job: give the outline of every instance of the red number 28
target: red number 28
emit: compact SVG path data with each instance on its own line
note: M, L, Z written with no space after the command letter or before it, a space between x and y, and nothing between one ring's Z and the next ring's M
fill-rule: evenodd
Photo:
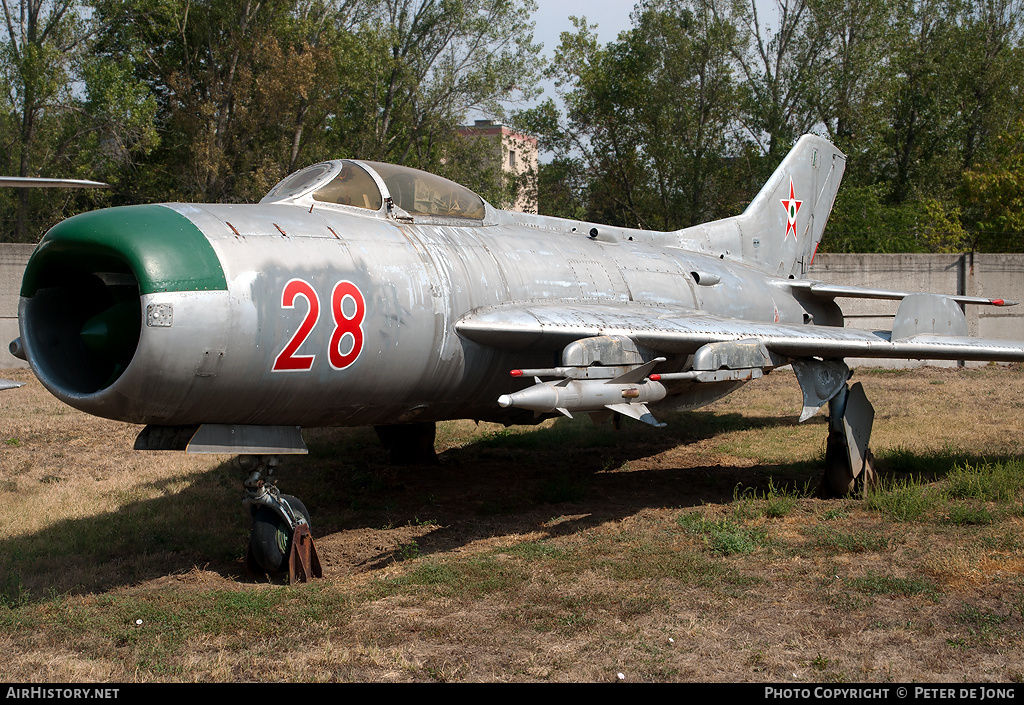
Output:
M335 326L331 339L328 354L331 367L338 370L346 368L354 363L362 351L364 339L362 325L365 314L365 299L356 285L348 281L342 281L334 286L331 298L331 308ZM282 309L294 309L296 298L301 297L307 301L307 311L299 327L274 361L272 371L307 371L311 369L316 356L296 354L319 321L320 301L313 287L306 281L299 279L292 279L283 287L281 303ZM345 299L350 299L354 310L350 316L345 313ZM350 348L343 343L347 340L351 342Z

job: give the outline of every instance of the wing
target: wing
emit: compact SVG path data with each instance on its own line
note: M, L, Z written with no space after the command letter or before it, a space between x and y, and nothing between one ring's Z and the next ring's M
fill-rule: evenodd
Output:
M110 185L105 183L85 180L71 179L57 179L26 177L12 177L0 176L0 187L8 187L27 188L32 187L55 188L110 188Z
M576 340L596 336L624 336L653 351L673 355L694 353L707 344L756 339L770 352L785 358L841 358L845 357L993 361L1024 361L1024 343L967 337L962 311L946 297L926 295L906 296L895 319L893 331L872 332L838 327L757 322L716 316L693 310L629 303L521 303L478 309L461 318L454 326L459 335L478 344L507 349L547 348L558 349ZM925 302L941 307L943 316L936 316L929 306L922 315L914 305L922 303L920 297L928 297ZM948 305L935 303L938 298L949 301Z
M542 412L615 411L657 425L644 402L657 402L667 394L662 382L687 380L698 384L756 379L771 369L791 362L804 395L803 422L844 389L850 372L842 357L994 361L1024 361L1024 342L969 338L963 312L954 298L928 294L900 294L901 302L890 331L875 332L829 326L758 322L718 316L688 309L629 303L560 303L532 302L477 309L460 319L454 327L460 336L477 343L495 348L569 350L570 344L603 340L627 340L654 353L672 356L691 355L685 371L649 375L641 386L620 376L606 381L592 378L603 369L566 366L535 370L515 370L513 374L536 376L536 386L502 397L498 403ZM632 359L621 357L622 367L603 368L612 374L642 368L644 377L665 356L645 361L634 347ZM566 378L559 384L540 382L541 375ZM988 300L969 302L1002 305ZM622 402L628 396L645 398Z

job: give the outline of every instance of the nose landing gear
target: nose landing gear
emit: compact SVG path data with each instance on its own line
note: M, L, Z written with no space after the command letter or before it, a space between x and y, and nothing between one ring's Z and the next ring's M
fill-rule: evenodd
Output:
M288 572L290 583L306 582L311 578L322 578L322 570L310 530L310 515L303 503L294 496L282 494L274 483L273 472L278 463L277 457L272 455L240 455L237 460L248 476L244 482L246 495L242 503L249 507L252 517L252 525L248 550L245 563L247 574L253 577Z

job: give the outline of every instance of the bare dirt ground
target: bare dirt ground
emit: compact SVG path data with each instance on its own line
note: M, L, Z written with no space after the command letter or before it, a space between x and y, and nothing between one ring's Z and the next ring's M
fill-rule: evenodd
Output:
M700 412L666 416L666 430L625 423L620 431L562 419L528 430L459 422L439 426L440 467L390 468L371 429L306 430L310 455L286 461L279 484L310 508L325 579L314 586L287 587L247 578L241 567L248 527L241 505L241 474L229 457L134 452L131 445L140 428L85 416L58 403L24 370L8 370L0 376L25 381L26 387L0 393L0 647L12 655L8 677L17 680L91 681L176 680L769 681L1019 681L1024 678L1024 545L1020 501L986 525L950 524L934 517L902 522L852 500L794 499L779 516L764 510L778 489L812 487L823 455L824 415L799 426L800 392L791 373L779 372ZM1019 459L1024 451L1024 371L1009 368L858 373L877 411L873 443L883 475L891 478L938 458ZM685 515L697 513L706 523L733 521L758 539L752 550L718 551ZM130 615L148 611L152 632L137 630Z

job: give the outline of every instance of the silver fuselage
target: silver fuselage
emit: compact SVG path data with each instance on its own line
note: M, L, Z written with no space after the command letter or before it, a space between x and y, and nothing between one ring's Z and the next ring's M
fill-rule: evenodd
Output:
M697 310L753 321L800 322L807 312L785 287L763 273L717 255L687 251L670 235L493 211L484 225L405 223L337 208L270 204L251 206L168 204L188 219L206 236L224 272L226 291L162 291L141 295L142 315L160 305L171 306L171 325L143 325L134 358L114 383L103 389L82 394L55 383L44 366L36 366L40 379L63 401L88 413L131 422L155 424L231 423L299 426L355 425L463 418L503 421L522 420L522 411L501 409L496 397L524 386L508 376L513 367L543 367L558 364L559 349L528 348L512 352L478 345L457 336L453 324L469 312L510 302L634 302L675 314ZM331 363L329 349L338 325L331 309L331 292L339 282L351 282L365 298L358 358L340 370ZM739 386L734 382L713 385L685 383L670 385L670 398L677 407L699 407ZM293 279L305 282L318 300L319 315L308 332L296 338L304 322L311 322L309 295L295 297L290 308L282 305L283 290ZM274 370L275 362L292 339L299 343L292 356L308 362L308 369ZM353 301L343 303L341 327L355 327ZM683 369L687 361L682 355L663 369ZM339 342L340 350L351 353L352 335Z

